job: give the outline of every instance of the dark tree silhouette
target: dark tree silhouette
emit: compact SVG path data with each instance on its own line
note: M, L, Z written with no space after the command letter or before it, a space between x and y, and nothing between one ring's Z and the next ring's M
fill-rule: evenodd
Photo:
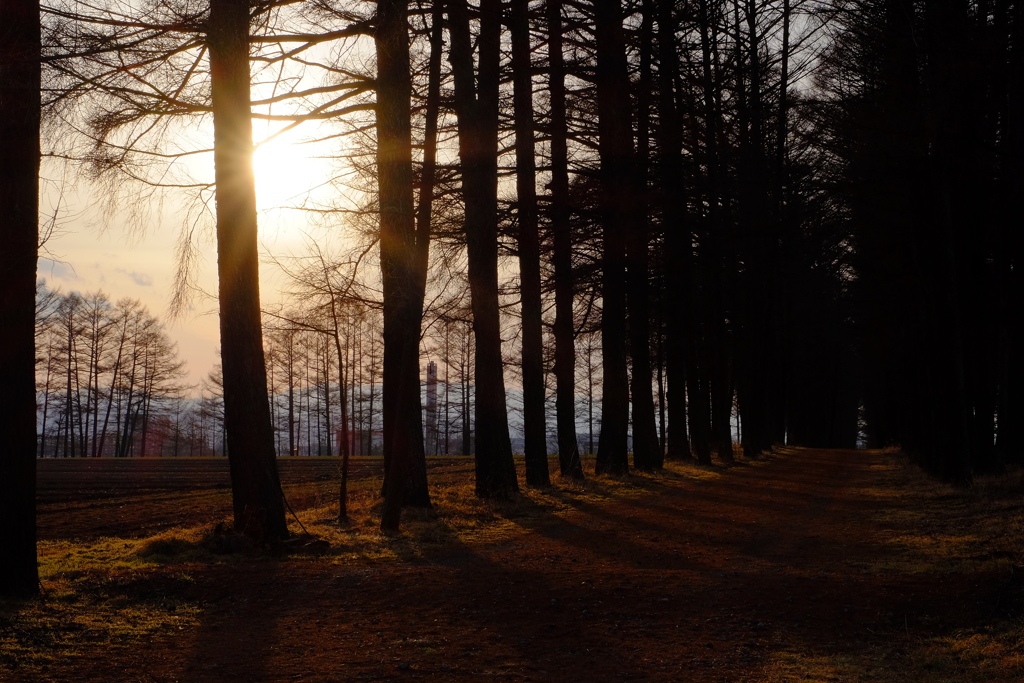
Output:
M1011 444L1019 433L1019 363L1011 349L1018 338L1021 242L1016 224L1020 206L1021 5L1015 2L965 3L950 1L874 0L859 3L839 19L835 40L817 72L822 98L815 111L825 169L835 176L836 197L848 220L854 277L848 287L864 380L860 389L869 445L898 444L929 472L949 481L967 483L978 473L995 472L1020 454Z
M210 52L216 191L221 354L224 382L224 412L232 485L235 528L258 541L276 540L288 537L282 494L276 466L268 396L260 310L255 187L252 166L252 137L249 60L250 6L247 0L211 0L208 41Z
M377 48L377 170L380 212L381 265L384 288L384 382L384 446L388 468L381 528L388 531L398 530L402 505L407 501L406 488L411 467L423 459L423 442L419 390L419 336L422 311L422 291L418 274L416 246L417 236L413 194L412 148L410 114L411 81L409 62L408 4L402 0L382 0L378 3L375 39Z
M657 0L658 102L658 118L657 137L660 164L658 182L660 193L662 222L666 248L666 295L682 306L667 317L667 358L669 381L669 422L668 455L677 459L689 459L692 447L702 462L710 463L710 452L707 446L707 417L698 383L695 299L693 292L692 228L687 224L681 125L675 83L679 65L674 4L668 0Z
M26 596L38 593L38 572L36 558L35 479L35 303L38 238L38 205L40 150L40 30L38 0L5 0L0 9L0 198L3 214L0 220L0 239L4 245L4 256L0 261L0 380L0 434L4 434L0 452L0 548L0 596Z
M630 90L620 0L594 0L596 42L596 78L599 124L600 184L600 208L603 244L602 261L602 318L601 322L603 375L601 424L596 467L600 473L625 474L628 470L629 393L626 349L626 237L636 226L637 194L632 128L630 122L632 108L628 99Z
M583 479L583 472L576 432L575 389L575 373L576 369L572 241L567 141L566 89L565 84L566 70L563 52L562 0L547 0L546 19L548 36L551 180L550 184L549 211L553 245L553 262L556 317L554 322L556 393L556 420L560 475L574 479Z
M631 362L630 388L634 468L643 471L652 471L662 468L664 457L658 436L652 383L651 332L650 231L650 205L648 187L651 159L650 149L651 107L653 84L652 68L653 10L651 1L643 4L643 15L640 33L639 79L637 85L637 133L634 188L637 193L636 201L637 215L626 237L629 354Z
M511 32L516 158L516 218L519 228L518 237L522 331L522 360L526 483L531 486L540 487L551 485L547 460L540 257L540 242L536 185L536 147L534 138L533 73L528 0L512 0L509 27Z
M497 171L500 62L501 7L498 0L482 0L479 12L479 34L476 41L478 56L475 69L469 7L466 0L451 0L448 5L451 44L449 55L454 81L454 100L458 123L461 178L465 209L465 228L475 343L475 430L476 492L481 497L507 497L518 490L509 434L502 358L497 273Z

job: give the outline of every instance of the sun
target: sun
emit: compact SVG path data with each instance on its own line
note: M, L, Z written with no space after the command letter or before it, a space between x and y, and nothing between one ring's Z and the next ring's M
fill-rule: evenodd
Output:
M326 158L321 144L305 142L282 135L256 145L253 157L253 167L256 186L257 208L262 214L269 211L299 209L308 205L315 196L324 191L330 181L330 160Z

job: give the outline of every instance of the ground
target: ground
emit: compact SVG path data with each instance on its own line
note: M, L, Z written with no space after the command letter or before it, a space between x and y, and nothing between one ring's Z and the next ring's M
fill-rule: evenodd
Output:
M431 472L435 512L408 512L401 536L385 537L376 532L379 481L370 476L354 483L351 523L336 525L333 482L297 482L285 488L304 529L331 544L292 554L250 548L214 524L228 509L225 489L157 491L93 498L70 494L45 501L40 512L43 600L0 606L0 681L161 681L165 682L402 680L625 681L1024 681L1024 483L1019 472L960 491L930 482L891 452L784 449L761 460L726 468L673 464L662 474L590 479L582 486L564 483L501 505L473 499L468 462L439 466Z

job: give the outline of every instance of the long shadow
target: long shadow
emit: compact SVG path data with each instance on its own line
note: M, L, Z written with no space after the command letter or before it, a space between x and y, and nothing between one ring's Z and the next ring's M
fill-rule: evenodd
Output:
M786 490L821 479L822 465L807 457L781 468L783 458L769 466L738 469L719 479L652 487L639 498L614 497L596 504L565 493L560 500L580 513L568 520L541 505L522 507L508 518L523 528L523 535L482 544L465 545L450 529L434 549L401 536L388 542L404 562L346 565L343 556L239 561L195 569L193 598L203 601L199 627L186 635L161 637L160 646L172 653L168 662L146 662L144 653L134 665L142 680L223 681L449 679L570 680L608 681L757 680L765 663L778 653L798 648L823 654L863 654L901 634L945 634L989 616L993 604L1009 605L1005 576L863 575L842 570L839 554L843 548L855 559L892 552L869 539L844 544L840 522L874 503L843 489L838 481L818 495L793 496L793 506L769 506L764 514L783 523L803 516L814 520L815 541L796 529L768 528L742 519L773 500L775 488ZM699 551L688 556L687 544Z

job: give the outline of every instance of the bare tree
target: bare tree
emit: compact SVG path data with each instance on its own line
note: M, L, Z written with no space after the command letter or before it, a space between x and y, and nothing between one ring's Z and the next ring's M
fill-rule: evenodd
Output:
M407 486L417 462L422 461L424 448L419 393L419 342L423 303L416 246L427 235L418 235L413 197L412 143L410 113L411 86L407 0L379 0L377 7L376 46L378 72L377 83L377 171L380 213L381 268L384 294L384 446L386 466L385 500L381 523L382 531L398 530L402 505L409 503L429 504L429 500L409 500Z
M209 37L216 187L218 262L221 351L224 379L224 406L236 528L258 541L283 539L288 533L275 457L269 408L260 311L255 190L252 166L252 139L249 62L250 8L248 0L210 0Z
M452 44L449 53L454 79L455 107L458 123L462 189L465 207L465 230L468 254L468 276L471 294L476 351L475 357L476 493L482 497L507 497L519 491L509 437L501 343L497 266L497 175L501 9L499 0L482 0L479 10L476 65L475 69L470 13L467 0L451 0L448 10Z

